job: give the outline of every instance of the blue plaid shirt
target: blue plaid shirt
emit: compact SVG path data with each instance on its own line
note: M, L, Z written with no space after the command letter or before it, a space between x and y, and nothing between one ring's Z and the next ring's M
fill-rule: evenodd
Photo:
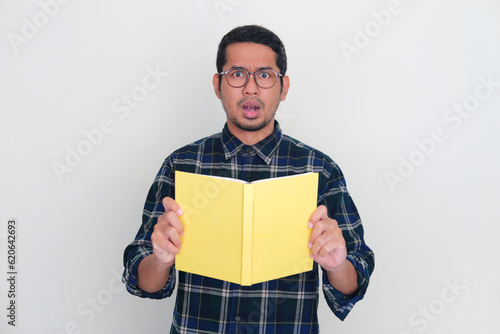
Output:
M174 170L187 172L228 177L249 181L286 176L309 172L319 172L318 205L324 204L328 210L329 217L337 220L345 238L348 252L347 258L354 266L358 274L358 290L355 294L347 296L334 289L329 283L324 270L319 270L316 263L311 271L249 286L245 286L179 271L178 276L178 290L170 333L319 333L317 314L319 290L319 275L323 274L322 289L328 305L337 317L343 320L357 301L362 299L368 286L370 276L374 268L374 254L364 242L362 224L356 208L347 190L343 174L337 165L326 155L282 133L276 121L274 132L264 140L252 146L245 145L230 133L226 125L222 132L202 139L173 152L164 162L149 191L144 208L142 224L134 240L125 250L123 280L129 292L137 296L158 299L168 297L172 294L176 283L176 268L172 267L169 280L163 289L155 293L146 293L138 288L138 267L141 260L152 253L151 236L158 217L164 212L162 199L168 196L174 198L175 190Z

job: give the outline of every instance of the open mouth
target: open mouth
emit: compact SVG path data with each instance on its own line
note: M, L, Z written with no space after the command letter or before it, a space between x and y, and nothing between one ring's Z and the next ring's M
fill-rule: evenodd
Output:
M261 108L260 104L256 101L252 100L248 100L250 101L246 101L242 106L242 109L244 113L245 117L250 118L254 118L258 116Z

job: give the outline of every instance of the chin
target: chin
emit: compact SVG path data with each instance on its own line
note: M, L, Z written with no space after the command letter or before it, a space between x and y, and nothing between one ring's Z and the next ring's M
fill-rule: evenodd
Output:
M247 131L253 132L261 130L265 128L271 122L269 121L263 121L251 120L247 122L242 122L236 121L238 122L233 122L236 126L242 130Z

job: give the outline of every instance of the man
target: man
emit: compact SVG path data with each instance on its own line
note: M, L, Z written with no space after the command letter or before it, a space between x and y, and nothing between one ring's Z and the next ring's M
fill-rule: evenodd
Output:
M175 256L181 248L181 237L184 231L179 216L184 213L174 199L175 183L174 170L210 175L225 176L249 181L310 172L319 172L317 207L306 223L311 230L308 246L315 263L312 271L249 286L245 286L179 271L178 293L170 333L317 333L319 329L317 316L319 273L323 275L322 286L327 303L337 317L343 320L356 302L364 297L374 265L374 254L364 242L362 225L355 206L346 190L344 178L338 166L327 156L282 133L278 123L274 119L279 103L286 98L290 84L286 71L286 55L282 42L274 33L260 26L237 27L222 38L217 55L217 73L213 78L215 94L221 100L228 119L222 132L200 140L173 152L164 162L147 196L143 216L143 222L134 241L126 248L124 256L124 281L129 292L138 296L158 299L170 296L176 283Z

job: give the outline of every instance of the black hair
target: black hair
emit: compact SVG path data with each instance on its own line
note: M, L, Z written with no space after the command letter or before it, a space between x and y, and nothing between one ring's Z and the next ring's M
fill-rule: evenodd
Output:
M229 45L235 43L242 43L247 42L265 45L271 48L276 54L276 64L284 77L287 69L287 57L283 43L277 35L268 29L257 25L247 25L235 28L226 34L222 39L219 45L216 62L217 72L221 73L223 67L227 61L227 57L226 50Z

